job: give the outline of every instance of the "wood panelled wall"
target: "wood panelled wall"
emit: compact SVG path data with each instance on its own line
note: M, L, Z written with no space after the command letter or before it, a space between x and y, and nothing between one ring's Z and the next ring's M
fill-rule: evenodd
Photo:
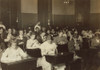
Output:
M8 29L10 27L17 28L18 24L18 22L16 22L18 18L19 21L20 17L19 19L20 15L19 17L20 13L20 0L0 0L0 20Z
M21 0L0 0L0 21L2 21L5 26L10 27L18 28L18 27L22 28L22 25L27 26L33 24L34 24L38 21L40 21L43 26L46 26L48 22L48 18L50 20L51 24L59 25L61 26L65 24L69 26L77 26L81 28L83 27L84 28L89 28L90 25L90 28L99 28L100 24L100 12L99 8L100 4L99 3L100 1L98 0L70 0L73 2L70 4L65 6L63 2L65 1L63 0L38 0L38 3L35 5L39 7L37 8L36 6L35 10L39 11L34 13L34 9L30 14L30 12L26 13L28 12L21 12L21 5ZM83 20L81 22L77 22L77 18L79 17L79 14L81 14ZM24 8L26 11L27 3L27 2L26 3ZM18 22L15 21L18 19ZM22 1L23 3L25 0ZM27 0L26 0L27 1L29 1ZM37 0L36 1L37 3Z
M0 1L0 22L1 20L1 0Z
M100 0L90 0L90 25L91 29L96 29L100 28Z
M68 4L64 4L64 0L52 0L52 16L53 24L56 26L60 26L61 27L65 26L74 27L75 25L75 0L70 0L70 3Z
M52 17L51 19L52 15L52 0L38 0L38 21L40 21L42 26L47 26L48 22L48 18L49 19L51 23L52 21Z
M21 22L22 26L19 25L19 27L26 28L30 26L34 27L34 24L35 26L38 20L38 0L21 0L21 19L22 21Z
M75 12L76 22L76 26L80 28L78 29L82 28L85 29L83 28L88 29L90 25L89 21L90 19L90 0L75 0Z

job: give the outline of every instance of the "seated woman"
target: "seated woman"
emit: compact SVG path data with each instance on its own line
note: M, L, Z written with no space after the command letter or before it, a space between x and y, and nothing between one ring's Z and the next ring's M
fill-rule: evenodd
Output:
M45 42L41 44L41 48L42 58L37 61L38 66L42 66L42 69L45 70L53 70L50 68L52 68L50 63L46 61L45 56L46 55L55 55L56 53L55 54L57 46L56 44L52 42L51 36L47 36L49 37L46 37L46 41Z
M55 43L59 45L63 45L68 43L67 39L68 38L63 36L63 32L61 30L58 35L54 40Z
M23 50L25 51L27 38L23 36L25 35L24 34L23 30L19 30L19 34L17 38L18 42L18 46Z
M18 40L14 39L12 40L11 40L9 44L11 44L9 46L2 55L1 60L1 62L6 63L18 61L23 59L27 57L27 54L23 52L23 50L19 47L17 45L17 41Z
M57 48L57 46L54 42L53 44L52 37L51 36L47 36L47 40L42 44L41 45L42 55L55 55L56 50Z
M8 42L9 42L13 36L12 33L12 29L9 28L8 30L6 39L3 41Z
M52 41L52 37L51 36L47 36L46 40L47 39L43 44L41 44L42 57L43 55L40 65L41 63L41 65L43 69L44 70L52 70L52 67L51 63L47 62L45 56L45 55L49 55L53 56L57 54L58 54L57 47L57 45ZM54 66L56 70L64 70L66 66L65 64L60 65L62 66L56 65Z
M2 51L6 49L6 46L4 40L4 33L5 35L3 27L0 27L0 50Z
M7 31L7 33L4 40L6 47L7 48L8 48L8 44L11 39L14 38L13 34L12 33L12 29L10 27Z
M98 48L99 50L100 46L100 34L98 33L94 34L96 35L91 39L91 47L89 48L96 49Z
M34 49L39 48L40 44L35 38L37 36L33 33L32 33L29 40L27 40L26 47L26 49Z

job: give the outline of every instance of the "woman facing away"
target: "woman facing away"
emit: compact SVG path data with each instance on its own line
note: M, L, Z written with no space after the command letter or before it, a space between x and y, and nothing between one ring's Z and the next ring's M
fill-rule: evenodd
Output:
M1 60L1 62L6 63L18 61L23 59L27 57L27 55L21 48L17 46L17 39L14 39L10 41L9 46L4 52L2 55Z

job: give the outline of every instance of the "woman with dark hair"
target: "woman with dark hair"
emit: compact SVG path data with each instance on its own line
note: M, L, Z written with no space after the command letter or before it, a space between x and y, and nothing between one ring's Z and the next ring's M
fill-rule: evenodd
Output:
M24 34L23 30L19 30L19 34L17 38L18 42L18 46L23 50L25 51L27 38L24 36Z
M32 33L29 40L27 40L26 47L28 49L34 49L39 48L40 44L38 41L37 39L36 41L36 35L33 33Z
M3 27L0 27L0 49L2 50L6 49L6 46L4 40L5 35L4 37L4 31Z
M17 36L17 32L16 29L13 28L12 30L12 34L15 38Z
M57 37L55 37L54 42L59 45L62 45L67 44L68 40L67 42L67 37L65 37L63 36L63 32L61 31L59 32Z
M46 35L51 35L51 31L48 29L46 33L48 34Z
M8 43L13 37L12 33L12 29L10 27L7 31L7 34L5 39L4 40L6 43L7 45Z

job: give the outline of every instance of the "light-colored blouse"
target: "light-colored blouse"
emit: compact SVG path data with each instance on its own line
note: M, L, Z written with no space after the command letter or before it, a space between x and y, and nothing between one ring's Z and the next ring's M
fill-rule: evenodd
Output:
M41 51L42 55L55 55L56 50L57 46L55 43L51 43L51 44L46 41L46 43L45 41L42 45L41 43Z
M29 49L35 49L40 47L40 45L37 40L28 39L30 40L27 41L26 48Z
M3 54L2 53L1 62L7 63L12 62L18 61L23 59L21 58L26 58L27 56L27 54L25 52L24 53L22 49L18 47L17 49L11 48L7 48Z

